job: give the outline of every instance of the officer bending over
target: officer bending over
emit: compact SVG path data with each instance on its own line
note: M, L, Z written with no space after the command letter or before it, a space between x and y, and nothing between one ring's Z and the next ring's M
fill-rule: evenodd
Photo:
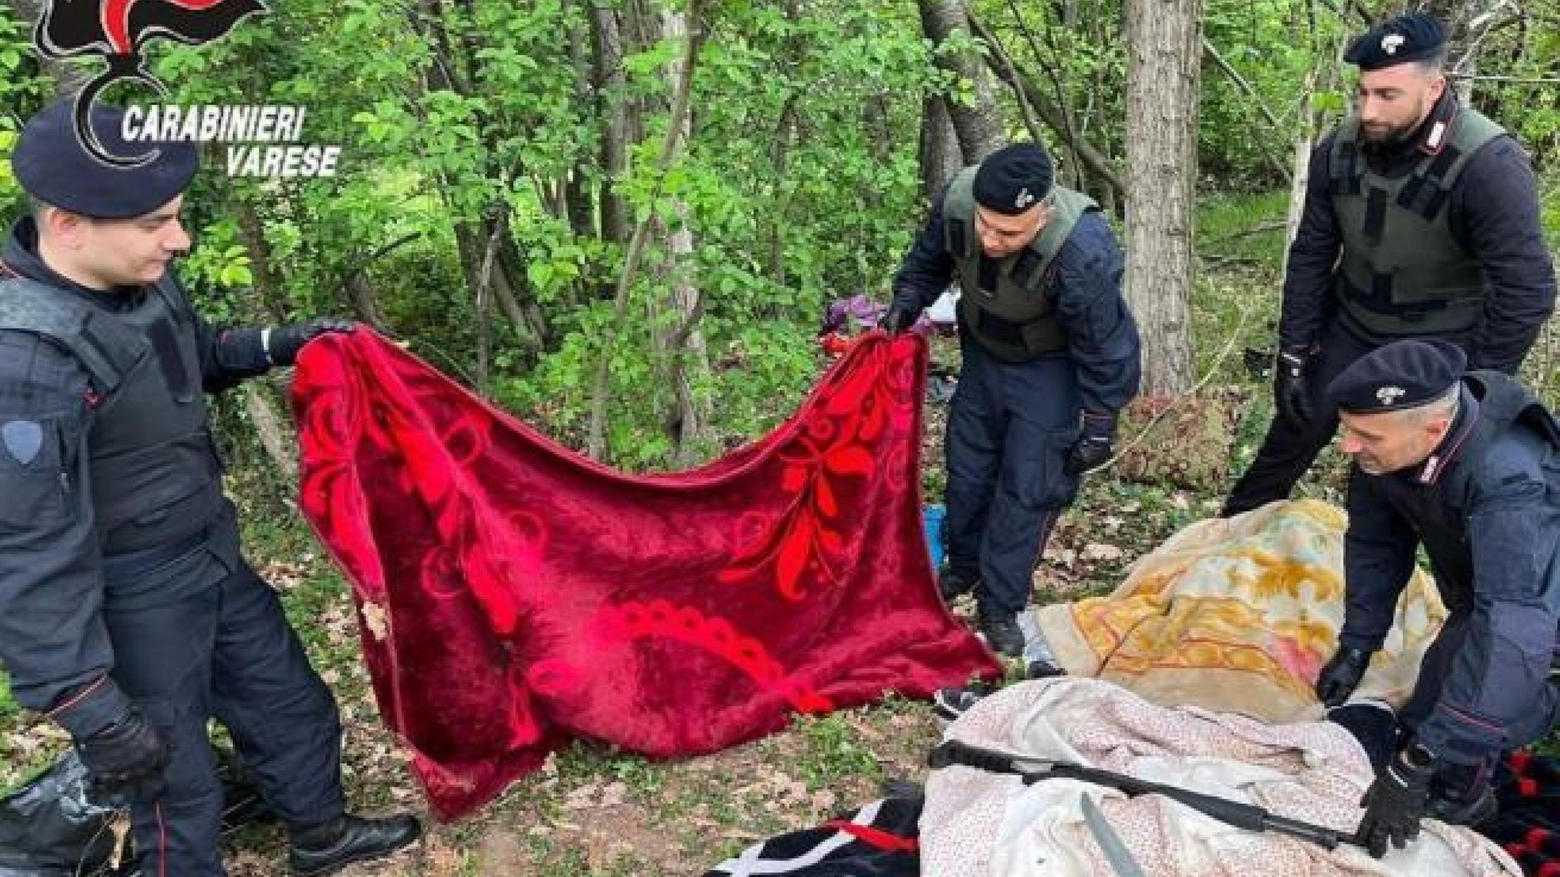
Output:
M1038 144L1009 145L953 177L893 279L894 299L881 324L892 333L909 327L954 279L962 288L957 310L963 368L949 412L946 440L948 562L939 582L946 600L973 589L978 605L978 627L994 650L1015 658L1023 652L1024 639L1015 617L1028 603L1033 573L1055 521L1076 496L1081 474L1108 461L1119 410L1136 394L1140 377L1139 335L1119 289L1124 257L1098 206L1083 194L1053 185L1052 160Z
M1329 385L1327 396L1341 410L1341 449L1353 457L1345 551L1346 613L1338 650L1319 675L1316 692L1326 706L1340 705L1353 691L1392 625L1396 603L1414 568L1417 548L1424 547L1449 617L1424 657L1416 687L1399 717L1403 746L1370 789L1361 832L1376 857L1415 838L1422 815L1452 823L1475 824L1493 815L1496 806L1487 781L1502 752L1537 740L1560 722L1560 687L1552 666L1560 640L1560 427L1529 391L1500 371L1466 371L1463 350L1445 341L1406 340L1382 346L1349 366Z
M0 655L19 703L49 716L68 731L99 792L113 803L129 803L141 873L163 877L217 877L224 873L217 842L223 797L208 739L208 718L219 718L290 834L290 865L295 874L328 874L346 863L387 854L416 840L421 827L411 815L369 820L345 814L340 775L340 724L333 696L311 666L274 593L241 557L234 506L225 498L203 392L218 392L277 366L290 366L304 343L323 332L351 331L351 323L332 319L268 329L214 329L193 311L169 266L191 243L180 223L182 193L197 170L197 151L191 143L160 143L158 157L142 167L119 169L100 164L82 149L73 128L70 100L51 104L26 124L11 159L16 177L35 205L5 240L0 285L0 607ZM123 155L142 151L120 139L121 110L97 107L89 118L101 142Z

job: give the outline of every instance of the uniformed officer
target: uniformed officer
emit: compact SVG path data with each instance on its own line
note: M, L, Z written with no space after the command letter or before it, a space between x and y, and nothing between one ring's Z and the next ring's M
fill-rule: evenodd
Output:
M1255 460L1228 497L1222 514L1237 514L1286 497L1337 429L1336 410L1322 397L1325 386L1349 363L1383 343L1403 337L1438 337L1464 349L1473 367L1514 374L1554 306L1556 287L1553 267L1542 233L1535 177L1527 155L1499 125L1458 101L1442 73L1447 48L1441 24L1426 14L1400 15L1356 39L1344 59L1359 66L1357 110L1313 150L1301 224L1290 250L1284 287L1275 378L1275 416Z
M1361 833L1377 856L1414 838L1423 814L1449 822L1474 824L1495 812L1487 780L1501 752L1537 740L1560 721L1560 689L1552 670L1560 635L1560 427L1529 391L1507 375L1490 369L1464 373L1467 358L1459 346L1438 340L1403 340L1383 346L1354 362L1331 382L1326 397L1342 411L1341 449L1353 457L1345 551L1346 613L1337 651L1318 676L1316 692L1325 705L1336 706L1350 695L1390 629L1397 601L1414 568L1417 550L1422 544L1450 616L1423 658L1417 685L1398 717L1404 745L1371 787Z
M960 379L950 407L946 439L948 560L939 583L947 600L973 589L978 605L978 627L994 650L1017 657L1025 645L1016 618L1029 599L1032 574L1056 519L1075 497L1082 473L1109 461L1118 412L1136 393L1140 377L1138 329L1120 294L1123 254L1097 205L1081 193L1053 185L1052 161L1037 143L1008 146L955 176L940 197L893 280L894 299L881 324L892 333L906 328L955 279L963 289L957 309L962 359Z
M350 331L351 323L329 319L268 329L214 329L193 311L169 266L191 243L180 223L183 191L197 170L197 149L189 143L161 143L155 161L120 170L99 164L84 151L73 128L70 100L52 104L26 123L11 158L16 178L33 203L32 214L17 222L4 246L0 288L0 532L0 653L16 699L65 727L98 788L111 802L129 803L142 873L164 877L211 877L224 874L217 841L223 797L207 735L209 717L220 719L290 834L290 865L297 874L325 874L353 861L380 856L413 842L421 829L413 816L367 819L344 814L339 762L340 724L333 697L311 666L274 593L241 558L234 508L224 496L204 396L293 361L302 345L322 332ZM121 110L97 107L89 121L100 140L121 154L141 151L120 137Z

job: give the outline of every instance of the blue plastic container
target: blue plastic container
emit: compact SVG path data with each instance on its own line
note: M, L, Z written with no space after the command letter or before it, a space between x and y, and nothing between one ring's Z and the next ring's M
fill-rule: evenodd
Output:
M924 527L933 569L938 569L942 562L944 551L943 526L945 515L945 507L941 504L931 504L924 507L923 512Z

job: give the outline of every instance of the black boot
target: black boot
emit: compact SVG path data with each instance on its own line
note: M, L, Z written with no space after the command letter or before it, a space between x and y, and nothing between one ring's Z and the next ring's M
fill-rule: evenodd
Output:
M290 832L289 868L296 877L313 877L332 873L348 864L385 856L411 844L420 836L422 826L414 816L400 815L383 818L364 818L347 814L325 823Z
M1022 630L1017 623L1015 615L987 611L983 609L978 612L977 623L978 632L985 637L989 648L1003 656L1014 658L1022 656L1025 642Z
M978 583L978 579L964 576L945 566L940 573L938 583L940 593L945 603L951 605L956 599L964 594L972 592Z

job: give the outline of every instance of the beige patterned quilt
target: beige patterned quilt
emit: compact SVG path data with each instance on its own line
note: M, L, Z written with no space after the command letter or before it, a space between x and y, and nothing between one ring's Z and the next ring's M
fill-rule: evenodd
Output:
M1228 520L1214 519L1190 525L1132 566L1124 583L1108 596L1036 609L1037 623L1061 665L1070 675L1107 679L1159 705L1188 705L1243 714L1272 722L1314 720L1322 714L1311 688L1320 666L1332 655L1343 613L1343 532L1347 518L1340 509L1314 499L1272 504ZM1394 628L1355 696L1380 697L1399 707L1414 685L1421 656L1446 615L1430 577L1418 571L1400 601Z

